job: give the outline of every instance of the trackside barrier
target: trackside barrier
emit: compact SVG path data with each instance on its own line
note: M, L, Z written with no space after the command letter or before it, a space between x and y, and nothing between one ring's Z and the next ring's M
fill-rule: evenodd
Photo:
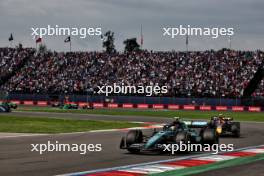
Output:
M104 104L102 103L93 103L93 107L98 108L104 108Z
M228 110L227 106L217 106L216 105L215 110L220 111L227 111Z
M244 111L244 107L242 106L232 106L232 111Z
M153 104L152 108L155 109L164 109L164 105L162 104Z
M17 104L21 104L22 103L18 100L11 100L10 102Z
M118 104L114 103L110 103L106 106L109 108L118 108Z
M83 102L79 102L78 105L82 107L84 106L88 106L89 104L90 103Z
M193 105L184 105L183 108L185 110L195 110L195 106Z
M199 106L199 109L204 111L208 111L212 110L212 107L210 106Z
M28 101L30 100L26 101L23 101L23 104L26 105L34 105L33 101Z
M248 107L248 111L255 112L261 112L261 108L259 107Z
M92 106L95 108L125 108L152 109L159 109L180 110L194 110L209 111L213 110L220 111L227 111L229 110L237 112L249 111L250 112L260 112L264 111L264 107L259 107L251 106L245 107L247 106L213 106L205 105L199 106L191 105L187 105L167 104L169 105L161 104L138 104L126 103L122 104L114 103L97 103L77 102L67 102L70 103L77 104L81 107L86 106ZM19 105L29 105L44 106L48 106L52 103L49 101L38 101L26 100L22 101L18 100L10 100L10 102L15 103ZM5 101L4 100L0 100L0 103Z
M48 102L46 101L37 101L37 105L40 106L47 106L48 104Z
M133 108L134 107L133 104L122 104L122 107L125 108Z
M175 110L179 110L180 108L180 106L178 105L169 104L168 107L168 109Z
M137 104L137 108L141 109L145 109L149 108L149 105L147 104Z

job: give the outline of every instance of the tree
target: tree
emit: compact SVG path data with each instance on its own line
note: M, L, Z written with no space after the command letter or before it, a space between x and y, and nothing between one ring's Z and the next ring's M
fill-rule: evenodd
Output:
M140 45L137 43L136 38L130 38L132 39L127 39L123 42L125 45L125 52L139 51L140 49Z
M114 42L115 38L114 37L114 32L113 32L109 30L110 31L107 31L103 36L102 34L103 44L103 48L105 48L107 53L114 53L115 51L115 47Z

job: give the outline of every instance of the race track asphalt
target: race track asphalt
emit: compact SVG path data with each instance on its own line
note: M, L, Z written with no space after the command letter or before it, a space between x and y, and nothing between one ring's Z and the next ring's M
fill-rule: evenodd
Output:
M123 150L119 150L119 144L121 137L126 133L123 131L117 131L115 132L97 132L93 133L89 132L85 133L61 134L37 136L28 136L0 138L0 175L5 175L36 176L53 175L84 171L97 169L136 164L175 158L185 156L182 154L177 154L172 156L167 154L144 154L138 155L130 154ZM168 122L172 120L167 118L147 117L135 117L131 116L127 117L121 116L110 116L78 114L44 113L18 112L14 112L8 115L22 116L39 117L62 118L91 119L110 120L142 121L151 122ZM264 138L264 123L243 122L241 125L242 133L241 138L234 138L226 137L220 139L220 143L233 143L236 148L259 145L263 144ZM85 155L81 155L77 152L53 152L45 153L41 155L36 152L31 152L31 144L38 144L47 143L47 141L72 144L74 143L79 144L102 144L103 151L99 152L90 152ZM233 175L233 173L224 172L225 175ZM241 170L246 169L248 168L244 167L239 169ZM209 175L212 173L209 172L204 175Z

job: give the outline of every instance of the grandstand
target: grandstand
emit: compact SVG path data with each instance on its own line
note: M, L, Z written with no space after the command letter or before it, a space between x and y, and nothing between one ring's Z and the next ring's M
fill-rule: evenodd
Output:
M138 86L139 85L147 86L156 84L168 86L168 93L155 96L180 97L194 97L199 98L204 97L219 98L242 98L244 90L259 68L263 61L264 55L263 51L237 51L224 49L217 51L191 51L186 56L186 52L162 52L144 51L129 53L118 53L109 54L102 52L74 52L60 53L56 52L38 53L34 53L32 49L24 49L0 48L1 77L1 90L11 93L26 94L73 94L86 95L87 91L96 93L97 86L106 85L113 85L113 83ZM253 96L264 97L264 84L262 80Z

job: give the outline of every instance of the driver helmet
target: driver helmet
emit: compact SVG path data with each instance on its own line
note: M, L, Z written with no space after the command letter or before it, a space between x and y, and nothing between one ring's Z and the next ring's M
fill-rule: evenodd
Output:
M175 121L180 121L180 117L173 117Z
M224 117L224 115L222 114L217 115L220 117Z
M171 130L175 131L173 130L176 130L176 128L177 127L173 126L172 125Z
M174 117L174 121L172 123L174 126L180 123L180 117Z
M210 119L214 121L220 120L219 119L219 118L215 116L214 116Z
M222 121L224 119L224 115L223 114L219 114L218 116Z

